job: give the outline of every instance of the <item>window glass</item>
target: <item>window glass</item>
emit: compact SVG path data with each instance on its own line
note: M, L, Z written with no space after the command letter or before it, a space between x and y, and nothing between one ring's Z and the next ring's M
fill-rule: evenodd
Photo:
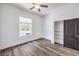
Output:
M19 18L19 36L31 35L32 33L32 20L28 18L20 17Z

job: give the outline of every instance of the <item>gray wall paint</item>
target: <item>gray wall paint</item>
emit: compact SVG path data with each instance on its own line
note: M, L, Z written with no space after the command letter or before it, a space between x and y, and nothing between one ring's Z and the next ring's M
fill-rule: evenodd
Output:
M55 10L49 12L53 14L50 15L52 15L52 19L55 21L63 20L75 18L79 18L79 3L71 3L67 5L65 5L63 6L55 9Z
M1 4L0 7L0 42L1 42L1 36L2 38L1 33ZM1 44L1 43L0 43L0 44Z
M2 17L1 18L2 14L2 4L0 4L0 46L2 42L1 38L2 40L2 26L1 28L2 24L2 19L1 21Z
M54 21L52 18L51 12L48 16L44 17L43 24L43 28L42 26L43 30L43 37L47 39L51 40L52 43L54 43L54 25L53 21Z
M39 15L32 14L26 11L20 9L8 4L3 4L2 8L2 12L1 10L2 14L1 18L2 17L1 21L2 25L1 24L2 30L2 36L0 48L1 49L12 46L18 44L33 40L41 37L41 30L42 32L41 28L41 24L40 26L42 18L43 17L37 16ZM18 32L19 28L18 30L18 24L19 16L28 17L26 18L31 18L33 23L31 24L33 25L32 28L33 26L32 31L33 31L32 36L28 36L20 37L18 36Z

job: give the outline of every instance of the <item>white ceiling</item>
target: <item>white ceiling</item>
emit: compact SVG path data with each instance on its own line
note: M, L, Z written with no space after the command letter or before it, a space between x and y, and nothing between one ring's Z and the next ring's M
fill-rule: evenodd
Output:
M54 10L54 9L64 5L66 5L66 3L45 3L43 4L48 5L48 8L41 8L41 12L40 12L36 9L30 10L31 6L32 8L32 3L13 3L15 4L11 4L17 6L18 7L28 11L42 16L45 15L47 15L48 14L50 10Z

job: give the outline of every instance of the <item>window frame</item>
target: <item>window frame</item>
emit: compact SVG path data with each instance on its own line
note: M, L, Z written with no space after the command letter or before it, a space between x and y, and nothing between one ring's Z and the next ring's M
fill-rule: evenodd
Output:
M31 36L32 34L32 23L32 19L20 16L19 18L19 33L19 37L27 36ZM26 30L24 35L20 34L21 32L20 27L20 23L30 24L31 26L30 30L28 31ZM20 18L20 17L23 18L30 20L31 20L31 22L30 23L26 22L21 22L20 20L23 20L21 19ZM28 32L30 33L25 33ZM24 32L24 31L23 30L23 32Z

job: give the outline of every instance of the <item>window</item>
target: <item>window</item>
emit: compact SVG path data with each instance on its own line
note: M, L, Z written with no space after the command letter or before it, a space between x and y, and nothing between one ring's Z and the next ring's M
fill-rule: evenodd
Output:
M22 37L20 36L31 35L32 33L32 20L28 18L20 17L19 18L19 36Z

